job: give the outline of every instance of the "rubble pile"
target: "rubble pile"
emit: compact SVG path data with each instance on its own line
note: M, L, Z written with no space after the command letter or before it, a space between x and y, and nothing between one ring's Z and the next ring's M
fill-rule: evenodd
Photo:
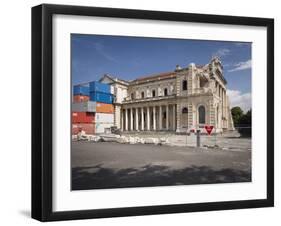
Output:
M85 135L81 136L75 135L72 136L72 140L82 141L97 142L114 142L124 144L146 144L161 145L183 147L196 147L196 135L184 136L175 135L167 136L143 136L135 134L136 135L130 135L108 134L103 134L101 135ZM239 142L237 142L237 138L218 137L212 136L201 136L201 145L200 147L204 149L215 150L217 149L237 151L242 150L251 150L251 139L239 139Z

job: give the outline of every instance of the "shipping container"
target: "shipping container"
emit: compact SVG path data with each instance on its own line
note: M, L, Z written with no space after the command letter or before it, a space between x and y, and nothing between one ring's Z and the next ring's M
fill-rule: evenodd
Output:
M89 86L74 85L76 86L73 87L73 95L80 95L89 96Z
M115 125L112 123L102 123L96 122L95 125L95 133L98 134L105 133L109 130L111 130L109 129Z
M90 101L86 101L88 102L80 102L72 103L72 111L75 112L96 112L96 102Z
M96 92L109 93L111 92L110 87L112 87L108 84L106 84L94 81L95 82L90 82L89 87L89 91L92 92Z
M86 134L90 134L91 135L95 134L95 124L93 123L73 123L72 126L72 135L77 135L81 130L85 131Z
M72 112L72 123L93 123L95 120L95 113L85 112Z
M73 97L73 101L74 103L81 102L85 102L90 100L90 97L89 96L79 95L74 95Z
M96 102L96 112L99 113L114 113L114 106L111 104Z
M93 101L104 103L112 104L113 102L113 95L108 93L96 92L90 92L90 100Z
M95 122L98 123L113 123L114 121L114 114L104 113L96 113L95 116Z

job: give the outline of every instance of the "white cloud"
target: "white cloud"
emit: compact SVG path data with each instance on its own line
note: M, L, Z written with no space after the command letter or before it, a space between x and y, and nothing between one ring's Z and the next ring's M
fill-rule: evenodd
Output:
M218 49L213 55L218 57L222 57L228 55L230 52L230 50L225 48L220 48L222 49Z
M239 106L245 113L249 110L251 109L252 100L251 97L251 93L241 93L241 91L237 90L227 90L227 94L229 98L231 108L232 107Z
M230 72L231 72L243 70L250 69L252 64L252 62L249 58L249 60L242 62L240 62L236 64L234 64L234 68L230 70L227 71Z
M106 52L105 49L104 45L101 43L97 43L99 42L95 43L94 42L94 47L97 52L101 55L108 60L116 63L117 62L116 59Z

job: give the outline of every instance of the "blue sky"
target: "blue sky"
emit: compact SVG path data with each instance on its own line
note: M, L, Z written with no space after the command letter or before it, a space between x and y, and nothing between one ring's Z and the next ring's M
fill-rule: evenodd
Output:
M192 62L196 64L203 65L208 63L213 55L220 57L224 67L224 75L227 81L228 94L231 101L232 106L236 105L241 106L244 111L248 110L251 106L251 43L215 41L176 39L166 39L135 37L115 36L93 35L86 35L72 34L71 38L72 70L72 82L75 84L99 79L102 75L107 73L122 79L131 80L141 76L155 74L174 70L177 63L182 67L186 67Z

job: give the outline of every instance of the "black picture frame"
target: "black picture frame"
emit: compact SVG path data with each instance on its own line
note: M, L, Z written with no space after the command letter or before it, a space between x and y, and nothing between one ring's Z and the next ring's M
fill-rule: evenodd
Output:
M207 15L184 13L124 9L57 5L43 4L32 8L32 218L42 221L71 220L76 219L118 217L128 216L158 214L203 211L236 209L265 207L269 207L274 206L274 19L230 16ZM175 204L155 206L150 206L123 208L97 209L89 210L78 210L59 212L52 211L52 112L53 109L52 102L52 18L54 14L74 15L138 19L207 23L229 25L263 26L267 28L267 140L267 198L265 199L202 203L188 204Z

